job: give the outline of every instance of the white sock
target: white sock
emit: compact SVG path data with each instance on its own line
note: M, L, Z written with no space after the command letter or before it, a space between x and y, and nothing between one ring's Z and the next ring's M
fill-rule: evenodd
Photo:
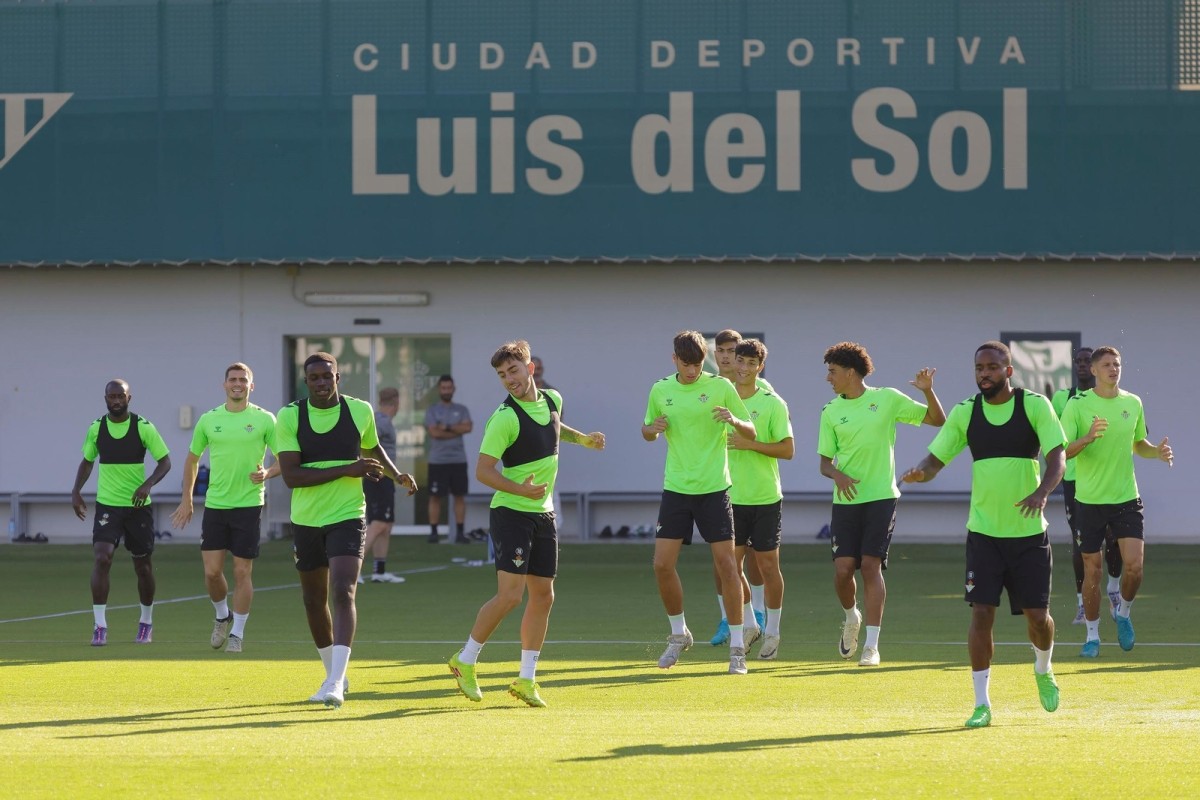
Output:
M1115 577L1109 576L1107 580L1107 586L1106 591L1109 593L1115 592L1120 590L1120 576Z
M765 586L750 584L751 594L751 602L753 609L761 613L765 611Z
M677 615L669 615L668 617L671 627L672 635L682 635L687 630L685 620L685 616L682 612Z
M876 626L866 625L866 637L864 647L873 648L878 648L878 641L880 629L880 626Z
M1099 641L1099 618L1095 620L1089 620L1085 619L1086 635L1086 641Z
M244 635L244 629L248 619L249 614L239 614L235 612L233 614L233 622L231 630L231 635L242 639Z
M857 619L861 621L856 605L844 609L845 615L846 622L853 622Z
M1116 613L1119 616L1128 618L1130 616L1133 600L1126 600L1122 594Z
M720 611L721 619L723 620L727 619L727 616L724 603L723 596L720 594L717 595L717 600Z
M95 626L98 627L107 628L106 615L107 604L93 604L93 610Z
M744 607L743 612L743 626L751 628L758 628L757 620L751 603L747 602Z
M140 604L140 623L145 624L152 624L153 604L149 605Z
M346 673L351 652L351 647L334 644L332 648L331 668L328 680L344 684Z
M326 681L329 678L332 666L332 660L333 644L324 648L316 648L323 664L326 674Z
M730 634L730 648L744 648L744 627L741 623L737 625L729 624Z
M1083 605L1083 596L1081 592L1077 592L1077 607L1081 608Z
M221 620L227 619L230 613L226 597L221 599L220 601L211 601L214 607L216 619Z
M1051 658L1053 650L1053 641L1048 650L1042 650L1034 646L1035 658L1035 673L1040 674L1044 674L1050 671L1051 665Z
M459 659L462 663L472 665L476 664L481 650L485 643L478 642L469 636L467 641L459 655Z
M523 679L534 680L538 661L540 656L540 651L536 650L523 650L521 652L521 660L519 677Z
M972 677L974 688L976 706L984 705L990 707L989 686L990 672L990 668L979 671L972 671Z
M780 625L780 621L782 609L772 609L768 608L766 611L766 635L779 635Z

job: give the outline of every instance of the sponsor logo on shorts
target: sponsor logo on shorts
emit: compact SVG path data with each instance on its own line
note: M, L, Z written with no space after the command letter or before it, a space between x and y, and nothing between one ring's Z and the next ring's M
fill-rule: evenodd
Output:
M967 576L967 580L965 586L966 592L970 593L975 587L974 571L968 571Z
M518 547L515 551L515 555L511 562L518 568L522 567L525 562L523 548Z

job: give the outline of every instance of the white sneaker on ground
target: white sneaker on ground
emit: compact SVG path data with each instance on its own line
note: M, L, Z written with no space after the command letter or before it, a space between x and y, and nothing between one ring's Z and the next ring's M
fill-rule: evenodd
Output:
M753 627L744 627L743 635L744 643L744 650L749 651L752 645L761 639L763 634L762 628L757 625Z
M407 579L389 572L371 574L370 581L376 583L391 583L395 584L404 583Z
M880 657L878 649L874 647L864 647L861 657L859 661L859 666L878 666L880 663Z
M321 690L323 694L322 701L326 707L336 708L340 708L344 701L344 691L341 682L335 682L331 681L326 683Z
M758 658L762 660L772 660L776 658L778 649L781 641L781 635L776 635L766 634L763 638Z
M211 646L215 649L219 649L225 645L233 620L232 614L223 619L215 619L210 641Z
M683 634L673 634L668 636L666 648L659 660L658 666L663 669L669 669L676 664L681 654L692 646L694 642L693 636L686 627Z
M839 654L844 659L852 658L858 647L858 636L862 620L861 614L855 607L854 614L852 619L843 623L839 645Z
M1085 624L1085 614L1083 606L1079 605L1077 609L1077 613L1073 619L1071 624L1076 625L1081 625Z
M730 654L729 673L732 674L744 675L748 673L746 661L746 648L730 647Z
M243 651L243 642L242 638L235 635L229 635L225 649L225 652L230 653L239 653Z
M325 697L324 692L331 683L327 681L328 682L322 684L321 688L313 695L308 698L308 702L324 702ZM349 682L348 677L343 681L342 694L343 698L349 694Z

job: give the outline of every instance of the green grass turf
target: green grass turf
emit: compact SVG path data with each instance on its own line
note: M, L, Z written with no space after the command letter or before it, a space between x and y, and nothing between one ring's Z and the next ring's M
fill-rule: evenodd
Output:
M1039 708L1023 621L1000 614L991 691L996 721L985 731L961 727L974 705L964 643L968 617L962 594L962 546L894 544L879 669L862 668L835 655L841 613L832 592L828 549L816 544L784 549L787 590L780 657L773 663L751 659L748 677L726 675L727 650L706 644L717 618L707 546L685 548L680 566L696 646L669 672L654 666L668 628L650 571L650 543L565 545L555 610L538 677L549 709L528 709L503 692L518 670L517 612L483 650L480 672L485 700L473 705L457 694L444 662L466 637L478 606L494 591L493 570L451 565L451 556L481 557L483 547L430 546L417 539L396 539L388 568L409 573L406 585L362 585L347 704L336 712L304 702L324 678L306 628L287 543L267 543L256 567L256 594L243 655L210 649L211 607L204 595L200 558L194 545L162 545L155 556L158 594L153 645L135 646L136 607L135 577L123 552L114 564L108 648L90 648L90 547L23 545L0 548L1 620L63 613L67 616L1 623L0 793L7 797L725 797L735 794L772 797L1193 797L1200 793L1200 617L1197 612L1200 548L1150 545L1146 584L1134 610L1139 645L1129 654L1117 649L1112 621L1102 617L1103 652L1096 662L1077 658L1083 628L1069 625L1075 607L1067 546L1056 546L1054 615L1060 623L1054 660L1063 702L1054 715Z

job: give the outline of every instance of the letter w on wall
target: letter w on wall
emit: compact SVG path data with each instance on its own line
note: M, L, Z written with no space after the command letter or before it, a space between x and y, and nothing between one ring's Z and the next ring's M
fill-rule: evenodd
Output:
M45 125L67 102L74 93L44 93L42 94L0 94L0 105L3 109L3 137L0 152L0 169L4 168L8 163Z

